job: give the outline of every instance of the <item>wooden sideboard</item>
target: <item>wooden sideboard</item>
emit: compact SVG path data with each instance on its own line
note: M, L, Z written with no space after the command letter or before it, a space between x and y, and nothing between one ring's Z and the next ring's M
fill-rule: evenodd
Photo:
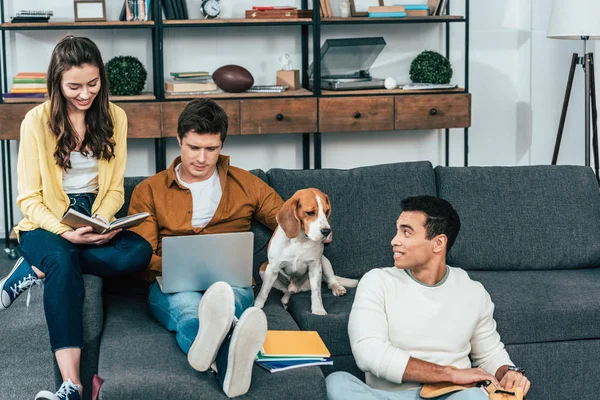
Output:
M344 132L463 128L469 127L471 122L471 95L467 93L438 94L418 95L404 94L384 96L345 96L316 98L312 97L261 99L248 99L216 100L229 116L229 126L228 135L246 135ZM177 119L188 101L168 101L164 102L121 102L117 104L127 112L129 126L128 137L137 139L148 138L164 138L175 137L177 133ZM18 140L21 121L27 112L38 104L7 104L0 104L0 140Z

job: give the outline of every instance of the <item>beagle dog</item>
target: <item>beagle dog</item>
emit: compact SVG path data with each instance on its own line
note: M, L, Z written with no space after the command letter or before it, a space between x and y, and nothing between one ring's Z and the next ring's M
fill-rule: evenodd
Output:
M359 281L335 276L330 261L323 255L324 243L331 242L332 232L328 219L331 211L330 198L318 189L309 188L299 190L288 200L284 203L276 217L278 225L268 245L268 261L263 264L260 269L260 275L263 281L261 289L255 300L255 306L262 309L272 286L284 293L281 302L286 309L291 295L303 291L311 290L311 310L313 314L326 315L321 296L321 279L325 281L335 297L346 294L346 287L356 287Z

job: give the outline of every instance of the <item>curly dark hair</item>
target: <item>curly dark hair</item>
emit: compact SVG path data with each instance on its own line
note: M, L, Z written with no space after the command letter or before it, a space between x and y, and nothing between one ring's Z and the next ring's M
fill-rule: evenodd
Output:
M49 128L57 138L57 143L54 155L57 165L66 170L71 168L70 153L77 147L78 141L77 135L69 119L67 101L62 92L61 85L63 73L74 67L79 67L85 64L96 66L99 70L100 82L100 89L90 108L86 111L85 118L86 133L80 147L82 154L87 156L90 152L95 158L110 161L114 156L114 125L109 110L109 87L101 54L94 42L87 38L67 35L56 45L53 51L47 74L47 86L50 99L50 113Z
M435 197L422 195L424 196L418 196L405 198L401 202L402 211L412 211L421 212L426 215L425 227L426 231L426 239L431 241L436 235L445 234L448 239L446 247L448 253L455 242L459 232L461 224L460 219L456 211L448 201Z

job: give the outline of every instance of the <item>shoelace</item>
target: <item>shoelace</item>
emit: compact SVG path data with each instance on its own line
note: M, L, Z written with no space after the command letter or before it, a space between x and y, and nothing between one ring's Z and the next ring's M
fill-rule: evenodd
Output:
M16 298L19 294L35 285L39 286L42 284L42 280L38 278L34 274L30 274L22 280L19 281L10 288L13 293L13 298ZM29 291L27 296L26 305L28 308L30 303L31 295L31 291Z
M78 385L74 385L70 379L69 380L64 382L56 393L56 396L60 398L68 399L68 397L71 393L78 392Z

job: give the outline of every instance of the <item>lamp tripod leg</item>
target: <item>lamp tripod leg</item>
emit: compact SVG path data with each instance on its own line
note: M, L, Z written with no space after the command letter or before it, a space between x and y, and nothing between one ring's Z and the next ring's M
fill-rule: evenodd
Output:
M590 53L589 55L590 63L589 61L590 71L590 90L591 104L592 120L593 136L592 145L594 156L594 164L597 181L600 183L600 165L599 154L598 141L597 108L595 86L595 77L594 66L593 53Z
M560 146L562 138L568 106L576 66L578 62L578 53L573 53L567 85L565 93L561 115L554 150L552 160L552 165L556 165Z

